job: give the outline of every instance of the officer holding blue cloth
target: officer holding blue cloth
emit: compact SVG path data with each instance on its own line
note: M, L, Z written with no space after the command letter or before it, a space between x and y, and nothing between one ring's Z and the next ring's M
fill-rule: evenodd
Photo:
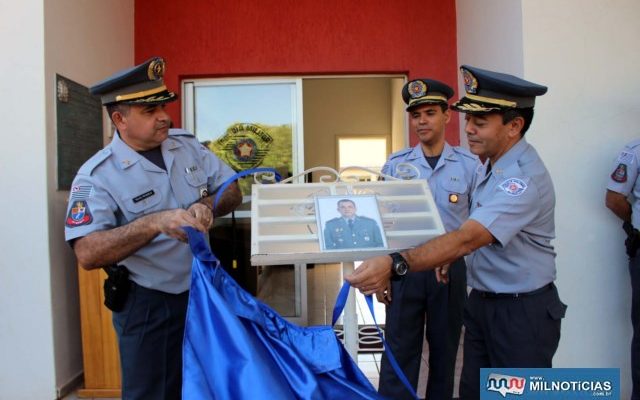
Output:
M212 196L234 172L191 134L181 129L170 129L170 119L165 110L166 103L177 100L176 94L167 90L163 80L165 61L156 56L142 64L115 74L92 87L89 92L100 97L116 129L111 143L88 160L79 170L72 185L65 225L65 237L73 248L79 263L85 269L105 268L110 276L105 283L105 303L113 312L113 322L118 338L122 376L122 399L181 399L182 345L191 273L192 256L183 227L187 225L205 233L212 227L214 216L226 215L241 202L241 195L236 185L231 185L223 192L216 208L212 211Z
M550 368L559 342L561 321L567 308L561 301L554 283L556 277L555 252L551 242L555 235L554 219L555 195L550 175L537 153L524 137L532 122L535 98L547 92L546 87L506 74L463 65L461 69L467 95L451 106L455 110L465 113L465 128L471 152L485 158L487 162L477 171L469 218L460 228L433 239L418 247L400 253L372 258L363 262L355 272L346 278L351 284L368 294L383 291L394 274L401 279L411 279L405 272L432 269L443 266L460 257L468 255L467 284L472 288L465 310L464 362L460 387L460 399L480 399L479 368Z
M429 348L429 368L425 399L451 399L453 394L456 359L462 325L463 310L467 295L466 286L466 266L463 258L459 258L452 263L449 283L437 282L435 271L410 272L406 279L391 280L391 286L378 300L389 305L386 309L385 334L387 342L403 371L416 390L421 362L423 341L426 337ZM430 79L415 79L403 86L402 95L407 107L411 131L419 137L419 144L392 154L382 169L382 173L405 179L426 179L447 232L458 229L468 217L471 197L479 162L477 157L464 148L451 146L445 140L445 128L451 117L448 101L454 94L453 89L444 83ZM394 399L413 398L396 375L385 354L383 353L378 393Z
M636 139L627 144L619 153L612 168L607 185L606 200L606 206L619 218L623 221L623 228L627 236L625 241L626 253L629 259L628 265L632 292L631 315L633 334L631 345L631 371L633 387L631 400L640 400L640 255L637 251L640 247L640 203L640 139Z

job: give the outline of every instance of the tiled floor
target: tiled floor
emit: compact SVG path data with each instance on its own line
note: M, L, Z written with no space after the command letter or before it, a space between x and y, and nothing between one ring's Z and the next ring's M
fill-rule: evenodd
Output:
M331 323L331 317L335 300L342 283L342 273L340 264L319 264L306 269L307 281L307 291L308 325L326 325ZM274 308L283 315L292 315L295 309L294 282L294 268L280 267L273 267L265 274L269 277L263 281L258 297ZM381 353L360 353L357 360L359 367L377 389L378 383L381 357ZM356 299L358 320L359 325L372 325L373 321L363 296L358 291ZM418 386L418 395L423 396L425 392L428 367L428 345L425 341L423 345L422 361ZM461 343L456 366L454 397L457 397L457 389L461 370L462 358L462 343ZM374 301L374 309L377 323L384 323L385 317L385 309L383 304ZM64 400L76 400L78 396L74 393L64 398Z

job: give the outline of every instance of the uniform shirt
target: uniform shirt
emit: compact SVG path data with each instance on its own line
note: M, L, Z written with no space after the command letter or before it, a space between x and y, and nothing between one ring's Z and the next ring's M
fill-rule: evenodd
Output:
M194 136L184 130L170 129L168 138L160 146L167 170L163 170L128 146L116 132L111 143L88 160L79 170L72 185L65 226L66 241L71 241L97 231L109 230L129 223L143 216L160 211L179 208L186 209L202 197L212 193L234 174L233 170L197 141ZM192 255L188 245L161 233L148 244L121 262L130 272L130 278L141 286L170 293L181 293L189 288Z
M627 196L634 195L631 201L632 213L632 224L636 229L640 229L640 167L639 163L640 157L640 139L628 143L620 153L615 162L608 180L607 189Z
M382 173L396 177L403 177L403 170L402 163L408 163L416 167L419 172L419 178L426 179L447 233L457 229L469 217L470 195L474 186L477 168L479 164L478 158L462 147L453 147L445 142L442 154L434 170L430 167L426 160L420 144L412 148L408 148L392 154L382 169Z
M555 280L556 274L554 249L550 242L555 236L554 218L555 196L553 185L547 170L534 148L523 138L497 161L488 174L486 172L488 161L478 169L477 186L474 192L470 218L480 223L494 236L497 242L474 251L468 259L468 285L475 289L500 293L523 293L537 289Z
M326 249L346 249L383 247L383 242L380 229L375 220L364 216L355 216L351 225L346 218L338 217L327 221L324 232L325 242Z

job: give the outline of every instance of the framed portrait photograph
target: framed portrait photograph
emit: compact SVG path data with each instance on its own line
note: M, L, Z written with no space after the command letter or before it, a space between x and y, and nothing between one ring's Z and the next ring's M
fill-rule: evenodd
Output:
M318 235L320 242L321 251L339 251L376 248L381 249L387 248L387 243L381 218L377 200L375 195L340 195L336 196L319 196L315 197L316 207L316 218L318 226Z

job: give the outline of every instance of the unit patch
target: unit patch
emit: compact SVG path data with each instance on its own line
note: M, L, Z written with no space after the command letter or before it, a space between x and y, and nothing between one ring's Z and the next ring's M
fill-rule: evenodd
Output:
M527 188L526 183L520 179L516 178L510 178L506 180L501 184L500 183L500 188L507 194L511 196L520 196Z
M621 163L618 166L611 175L611 179L619 183L623 183L627 181L627 167L625 164Z
M71 228L84 225L87 225L91 223L93 218L90 212L89 206L85 200L78 200L73 202L74 204L70 209L66 219L66 226Z

